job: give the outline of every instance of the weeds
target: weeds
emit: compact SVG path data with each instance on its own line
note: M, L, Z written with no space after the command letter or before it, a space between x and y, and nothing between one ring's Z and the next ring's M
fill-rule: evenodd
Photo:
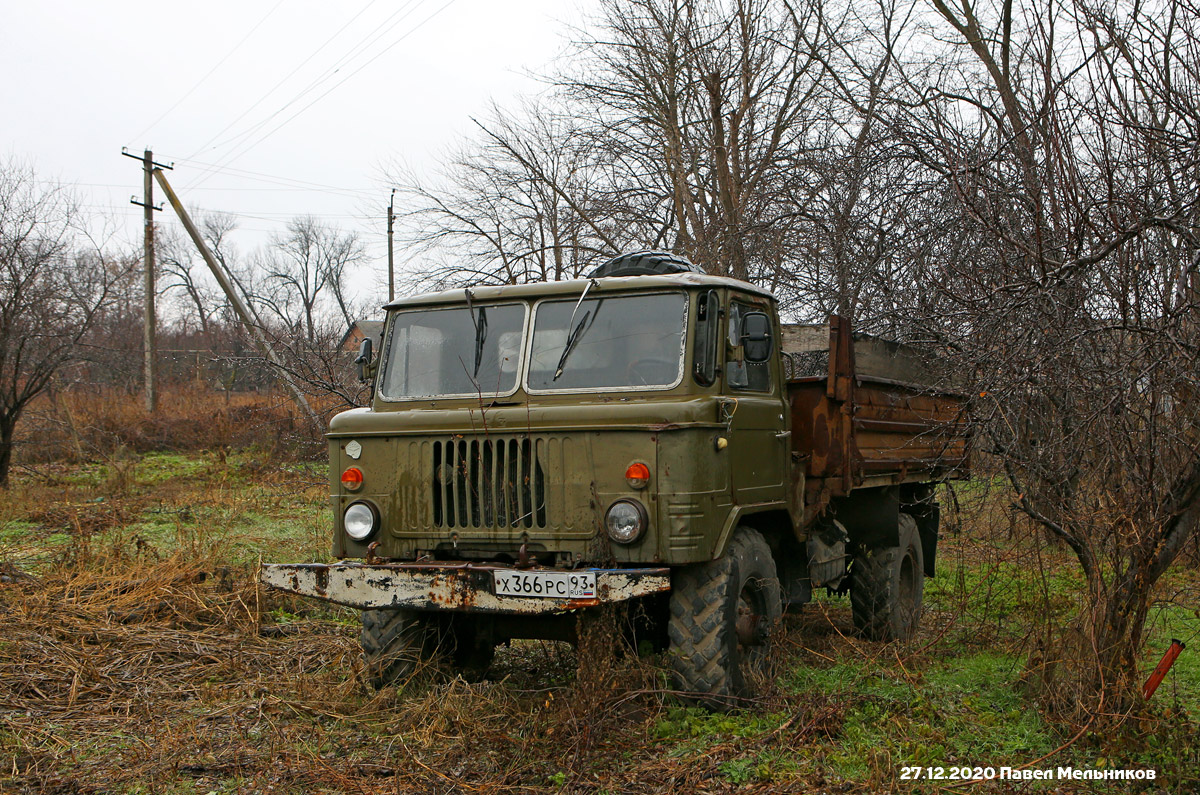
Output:
M787 619L778 639L777 684L760 702L743 711L720 716L685 706L670 692L661 658L614 652L622 621L619 611L586 620L579 652L562 643L517 641L499 651L482 683L430 674L375 694L363 686L357 646L357 617L350 611L261 591L253 583L257 560L327 560L327 514L322 474L304 466L271 464L266 453L224 452L133 456L120 494L112 491L110 464L48 467L0 497L0 616L0 790L22 792L618 792L877 792L946 790L898 780L900 765L1027 764L1046 756L1055 764L1155 767L1176 792L1196 786L1198 693L1194 656L1185 651L1147 716L1117 736L1072 738L1032 710L1020 681L1045 609L1069 611L1076 576L1063 564L1042 578L1029 562L1029 544L1011 535L1002 512L941 544L942 575L928 583L925 628L911 645L866 643L852 636L845 600L822 599ZM1193 572L1181 571L1170 582L1151 635L1157 642L1196 631ZM1007 792L997 781L973 791Z

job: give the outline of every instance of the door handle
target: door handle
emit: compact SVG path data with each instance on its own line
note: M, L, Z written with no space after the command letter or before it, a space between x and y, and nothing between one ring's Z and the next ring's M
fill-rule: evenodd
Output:
M775 437L780 440L785 440L791 436L791 431L785 431L781 432L775 433Z

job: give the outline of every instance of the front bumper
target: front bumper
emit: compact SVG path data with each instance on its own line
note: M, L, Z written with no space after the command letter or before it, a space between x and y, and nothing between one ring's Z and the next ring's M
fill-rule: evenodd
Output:
M551 614L642 597L670 590L669 570L665 568L641 569L586 569L596 574L596 596L585 598L545 598L496 595L493 586L493 573L516 570L500 566L453 562L449 563L338 564L261 564L259 578L262 583L277 590L360 609L397 608L420 610L449 610L506 614ZM539 569L520 569L527 573Z

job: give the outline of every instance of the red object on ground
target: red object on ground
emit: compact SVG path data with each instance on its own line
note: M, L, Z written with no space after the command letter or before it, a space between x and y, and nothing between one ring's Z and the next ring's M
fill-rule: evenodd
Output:
M1181 641L1173 639L1170 646L1144 685L1142 691L1145 699L1150 699L1169 671L1179 654L1185 647Z

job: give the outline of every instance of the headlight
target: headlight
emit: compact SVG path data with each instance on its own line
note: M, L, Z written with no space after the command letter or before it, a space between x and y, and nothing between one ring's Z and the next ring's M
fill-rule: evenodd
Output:
M369 537L379 527L379 514L373 506L365 502L356 502L348 506L343 517L343 525L346 532L353 540L362 541Z
M606 514L605 519L606 528L609 536L613 541L624 544L629 544L639 539L647 527L648 520L645 508L640 503L630 500L618 500L611 505Z

